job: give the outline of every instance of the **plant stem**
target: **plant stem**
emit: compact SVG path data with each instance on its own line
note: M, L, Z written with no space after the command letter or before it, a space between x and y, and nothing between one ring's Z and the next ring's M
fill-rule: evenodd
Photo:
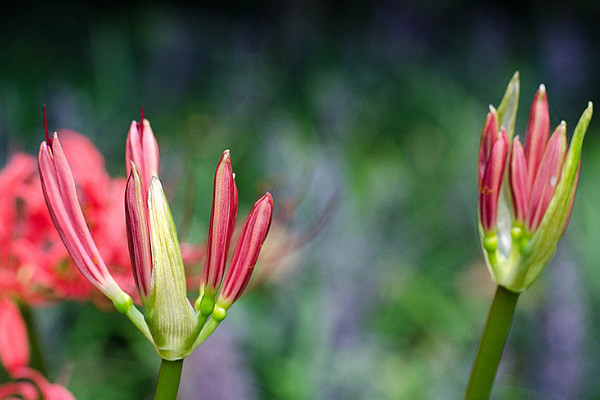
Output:
M20 303L19 306L22 316L25 322L29 341L30 353L30 366L38 371L48 378L47 371L41 345L37 331L33 313L31 307L25 303Z
M498 285L488 316L482 335L473 366L470 377L465 397L465 400L482 400L489 399L496 374L501 357L510 328L519 294L510 291Z
M170 361L162 359L158 377L158 380L155 395L155 400L176 400L180 382L183 363L183 359L180 360Z

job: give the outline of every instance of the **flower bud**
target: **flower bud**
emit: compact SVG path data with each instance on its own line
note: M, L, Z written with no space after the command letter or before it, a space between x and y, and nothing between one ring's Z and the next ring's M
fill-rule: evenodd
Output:
M144 199L140 171L136 164L132 162L132 166L126 187L125 196L125 208L127 235L131 265L134 279L141 302L145 304L151 286L152 276L152 260L150 238L148 219L148 207L147 203Z
M201 278L200 291L201 296L215 297L222 281L231 237L233 232L237 215L237 192L232 171L229 149L223 153L215 173L212 210L209 228L207 251L206 259Z
M126 143L126 161L127 175L130 175L131 165L132 161L139 167L143 189L143 194L145 199L147 198L150 181L152 176L158 176L159 156L159 152L158 145L148 120L144 119L142 114L141 123L134 121L131 124Z
M498 199L504 173L508 151L508 140L506 132L502 127L499 135L494 141L489 158L485 166L485 170L481 186L479 199L481 223L485 232L496 230L496 222Z
M507 177L512 207L506 205L503 188L504 174L504 161L510 135L502 135L495 140L484 166L479 195L480 219L479 229L482 247L491 276L496 283L513 292L519 292L528 288L539 275L552 256L568 221L573 203L579 171L583 138L592 115L592 104L585 110L575 130L570 146L567 145L566 125L563 121L548 140L548 105L545 87L541 85L532 105L525 146L521 145L518 135L514 138L510 146L509 171ZM504 122L508 116L514 120L518 102L518 76L515 75L498 110L498 118ZM487 152L485 143L489 142L489 113L482 136L479 160L479 173L481 178L481 166Z
M144 314L156 348L161 357L168 360L182 359L191 353L191 346L197 335L196 326L196 315L186 295L186 285L185 272L176 231L170 210L158 177L153 177L150 184L148 200L149 217L151 234L153 270L152 288L144 308Z
M268 232L271 222L273 206L272 194L268 193L256 202L252 211L248 217L236 247L220 293L216 304L226 309L232 304L241 296L247 285L255 266L260 250Z
M527 161L528 181L529 191L532 188L537 171L544 153L549 133L549 116L547 96L545 86L541 84L538 91L535 96L531 107L528 125L525 137L525 156Z

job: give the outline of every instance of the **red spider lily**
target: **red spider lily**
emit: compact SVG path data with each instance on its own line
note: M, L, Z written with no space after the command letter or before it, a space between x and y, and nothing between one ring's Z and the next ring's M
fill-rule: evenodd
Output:
M7 298L0 298L0 361L13 381L0 386L0 398L12 398L62 400L75 400L74 396L65 388L58 384L49 383L40 373L28 367L29 357L28 337L25 325L17 306Z
M7 165L0 173L0 183L6 188L0 201L0 213L5 221L0 230L0 286L5 293L9 293L32 305L41 305L52 301L69 298L82 300L89 299L94 292L89 284L76 270L58 236L52 222L45 203L34 158L24 154L15 154ZM64 137L65 151L73 156L75 166L87 160L89 168L78 168L74 176L85 214L90 221L91 230L94 236L103 238L100 248L109 255L111 268L116 276L129 276L118 271L127 269L127 254L117 233L121 231L121 239L125 238L125 228L122 218L123 208L121 199L116 197L117 190L121 192L126 182L122 179L111 179L105 172L102 158L89 140L73 132L65 131L60 134ZM91 185L93 181L101 182L109 191L101 193ZM124 287L134 288L132 281Z
M40 180L35 158L27 154L17 153L10 158L8 163L0 172L0 184L3 188L3 195L0 199L0 215L3 219L0 229L0 290L34 306L41 306L64 299L84 301L91 299L100 307L106 308L106 298L100 295L78 271L61 241L52 222L40 185ZM60 130L61 144L71 166L78 198L86 221L92 236L112 276L122 289L137 301L137 291L132 277L128 249L124 244L126 240L123 197L126 182L125 178L111 178L106 171L103 157L89 139L73 131ZM204 250L191 249L189 245L184 244L183 259L188 270L203 259ZM198 286L199 273L189 274L188 288L194 288Z

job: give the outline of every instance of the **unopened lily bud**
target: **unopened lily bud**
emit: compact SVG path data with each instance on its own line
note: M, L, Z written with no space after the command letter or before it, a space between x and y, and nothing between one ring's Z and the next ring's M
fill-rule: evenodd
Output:
M182 359L191 353L191 347L197 335L196 326L196 315L186 295L186 283L185 272L176 231L170 210L158 177L153 177L150 184L148 202L152 249L153 273L152 288L144 308L145 319L152 335L156 349L161 357L168 360Z
M144 198L147 198L150 181L152 176L158 176L159 156L159 152L158 145L150 125L149 121L143 118L143 108L141 122L132 121L126 143L126 162L127 174L130 175L131 166L131 162L134 162L140 170L141 181L143 182L143 192Z
M489 107L490 110L487 116L482 132L479 153L479 166L478 170L479 182L479 186L481 189L481 185L485 172L485 168L491 153L492 147L498 136L498 118L496 109L491 104Z
M149 292L151 287L152 275L152 260L149 227L148 216L148 206L143 193L143 189L140 175L140 171L136 164L132 162L132 166L126 187L125 196L125 208L127 235L131 265L134 279L141 302L145 304Z
M563 163L565 158L567 148L566 129L566 123L562 122L553 134L548 142L539 166L531 191L529 208L527 216L527 227L528 231L534 230L538 227L553 196L557 185L561 177Z
M510 158L510 183L514 212L514 218L516 222L524 223L528 205L529 205L529 187L527 181L527 166L524 151L518 136L516 136L512 144L512 148Z
M481 185L479 198L481 223L485 232L489 232L496 229L497 204L504 173L508 151L508 138L505 130L502 128L492 147L490 156L485 166L485 171Z
M583 138L592 115L592 103L588 105L576 127L570 146L567 144L566 123L562 122L548 139L548 101L545 87L541 85L532 105L525 146L521 146L518 135L513 140L507 177L512 207L505 203L502 186L504 180L503 161L504 152L503 143L498 138L493 144L489 157L484 166L484 174L480 184L479 204L480 210L480 237L488 268L494 281L510 291L519 292L528 288L539 275L552 256L568 221L573 204L579 171ZM508 88L498 112L498 120L503 121L509 117L515 118L518 101L518 78L516 74ZM490 118L488 113L481 143L487 143L486 133ZM481 173L482 154L486 154L484 145L480 149L479 173Z
M223 153L215 173L214 183L213 202L209 230L206 259L201 278L200 295L214 299L221 284L224 273L230 241L234 228L237 215L237 192L232 171L229 149Z
M535 96L531 107L528 125L525 137L525 156L527 161L528 181L529 190L531 191L537 171L544 153L550 130L549 121L548 100L545 86L541 84L538 91Z
M236 247L220 293L217 302L218 305L226 309L232 304L241 296L247 285L250 278L259 255L260 250L267 235L271 223L273 208L273 200L269 192L256 202L252 211L248 217Z
M56 132L50 141L41 143L38 159L42 188L51 218L65 246L82 275L99 290L111 299L115 299L122 291L110 274L92 238L88 227L85 221L77 195L75 183L71 170L57 135Z

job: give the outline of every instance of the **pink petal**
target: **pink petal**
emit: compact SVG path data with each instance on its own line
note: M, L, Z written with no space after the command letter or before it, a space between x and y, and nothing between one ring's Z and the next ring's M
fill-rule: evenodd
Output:
M498 136L498 119L496 110L490 105L490 111L487 115L486 121L483 128L480 143L478 171L478 178L479 186L481 189L481 185L484 175L485 167L490 156L493 144Z
M132 270L137 289L142 302L144 304L151 287L152 273L152 263L150 237L148 218L148 207L142 192L142 183L139 175L140 171L137 165L133 164L127 183L125 194L125 211L127 230L127 238Z
M549 125L549 116L547 95L545 87L543 83L536 94L531 107L528 125L525 138L525 157L527 160L528 186L531 192L533 185L547 142L550 128Z
M141 172L141 180L143 183L143 189L144 198L147 199L149 186L152 175L158 176L159 156L159 152L158 145L148 120L142 120L143 126L141 133L139 128L140 124L135 121L131 123L129 132L126 143L126 164L127 174L130 175L131 165L131 160L138 166Z
M567 150L566 125L563 121L552 135L546 147L534 181L530 197L530 201L527 214L527 227L528 231L534 230L538 227L553 196L557 185L561 177L562 169Z
M234 228L235 220L237 213L237 191L233 176L230 158L228 149L223 154L215 172L213 202L209 230L206 260L201 279L201 294L205 291L211 296L215 296L221 283L223 277L230 241Z
M271 223L273 208L273 201L270 193L266 193L263 197L256 202L246 222L232 258L231 263L224 281L223 287L219 296L219 303L229 305L236 301L241 296L247 285L255 266L261 248L269 230Z
M489 159L486 165L480 191L479 203L480 207L480 217L482 226L485 231L493 231L496 227L497 207L499 192L503 178L508 150L508 139L506 131L502 128L499 136L494 142Z
M0 360L8 373L13 376L19 369L28 365L29 361L29 355L28 338L25 323L16 304L6 298L0 298Z
M56 132L50 146L45 142L41 143L38 159L42 187L48 208L54 224L64 244L80 271L88 281L110 298L121 291L112 278L98 251L87 226L78 200L74 180L71 170L61 146Z
M529 202L529 187L527 183L527 171L526 160L523 149L518 136L513 140L512 149L510 157L509 172L511 192L515 217L516 221L524 222Z

